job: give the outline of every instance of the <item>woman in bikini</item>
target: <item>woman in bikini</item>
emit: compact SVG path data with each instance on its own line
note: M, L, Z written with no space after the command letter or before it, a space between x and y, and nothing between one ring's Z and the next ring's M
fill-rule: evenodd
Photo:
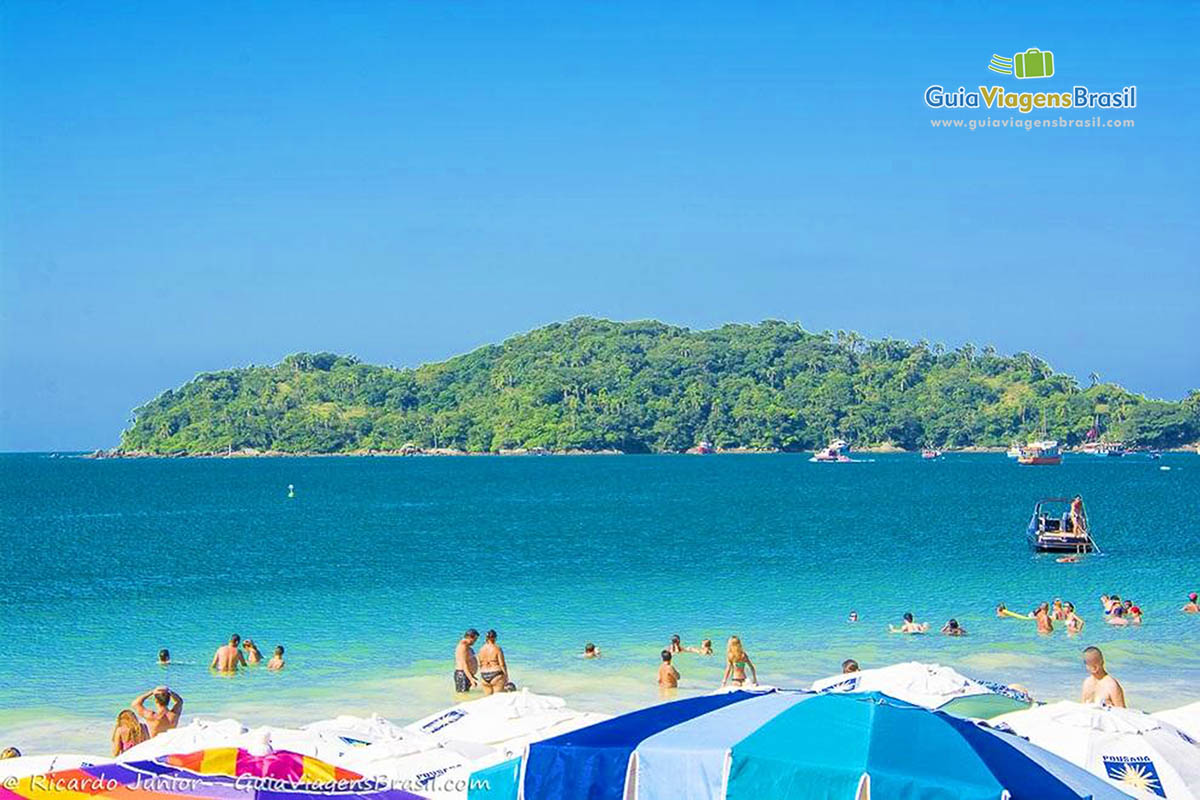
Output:
M131 709L124 709L117 715L116 722L112 735L112 756L118 756L134 746L150 739L149 733L145 725L141 723Z
M485 696L498 692L503 692L508 681L507 665L503 651L496 643L497 633L494 629L486 632L485 643L478 653L479 673L481 683Z
M1064 604L1066 627L1069 635L1075 635L1081 632L1085 624L1083 619L1077 615L1073 603L1068 602Z
M721 685L723 687L730 683L735 686L743 686L746 680L746 669L749 668L753 685L757 685L757 679L756 670L750 658L744 649L739 637L731 635L727 645L727 664Z

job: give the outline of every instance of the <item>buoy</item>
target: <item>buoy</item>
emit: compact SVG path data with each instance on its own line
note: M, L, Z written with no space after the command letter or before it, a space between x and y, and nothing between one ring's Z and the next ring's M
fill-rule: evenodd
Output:
M289 483L288 488L288 498L294 498L295 495L294 490L294 485Z
M1168 466L1163 465L1158 468L1162 471L1169 471L1171 468Z

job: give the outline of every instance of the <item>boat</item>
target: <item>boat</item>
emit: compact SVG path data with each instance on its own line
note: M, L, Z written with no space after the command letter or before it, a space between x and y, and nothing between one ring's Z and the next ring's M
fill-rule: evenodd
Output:
M1021 448L1020 444L1014 443L1009 448L1006 453L1007 457L1015 459L1020 457L1021 453Z
M1086 512L1083 512L1078 531L1070 512L1071 498L1046 498L1037 502L1027 529L1027 538L1032 548L1038 552L1075 553L1086 553L1098 551L1090 532L1090 526L1087 521ZM1050 509L1056 506L1062 507L1062 511Z
M1062 463L1062 455L1057 441L1051 440L1043 440L1030 443L1022 447L1017 460L1020 465L1057 465Z
M922 459L927 460L932 460L940 458L943 454L942 451L931 448L926 448L922 450L921 455Z
M706 440L698 443L691 451L695 454L711 454L715 452L714 444Z
M1080 448L1081 452L1086 454L1103 457L1121 457L1125 455L1126 451L1123 443L1115 442L1089 441Z
M814 454L810 461L817 462L837 462L841 463L848 462L852 460L849 455L849 443L841 439L836 439L828 444L825 448L814 452Z

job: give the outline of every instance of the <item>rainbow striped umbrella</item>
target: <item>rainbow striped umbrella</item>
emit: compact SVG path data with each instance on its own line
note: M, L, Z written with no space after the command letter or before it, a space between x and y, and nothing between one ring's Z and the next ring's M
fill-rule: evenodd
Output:
M920 707L878 693L840 694L741 691L674 701L631 713L529 746L521 786L524 800L673 800L680 798L723 800L867 800L871 797L916 800L1128 800L1128 796L1084 770L1016 737L947 713Z
M422 800L418 795L380 785L357 773L334 766L312 757L286 751L255 755L239 748L212 748L188 754L167 756L154 760L94 765L21 778L13 785L0 785L0 800L90 800L94 798L109 798L113 800L176 800L180 798L212 798L216 800Z

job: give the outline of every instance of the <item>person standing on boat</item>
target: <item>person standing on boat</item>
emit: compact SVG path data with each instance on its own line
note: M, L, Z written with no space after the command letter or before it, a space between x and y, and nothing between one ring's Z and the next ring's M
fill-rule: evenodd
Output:
M1082 499L1080 495L1076 495L1071 502L1070 509L1070 515L1072 527L1072 533L1078 537L1083 537L1087 535L1086 519Z

